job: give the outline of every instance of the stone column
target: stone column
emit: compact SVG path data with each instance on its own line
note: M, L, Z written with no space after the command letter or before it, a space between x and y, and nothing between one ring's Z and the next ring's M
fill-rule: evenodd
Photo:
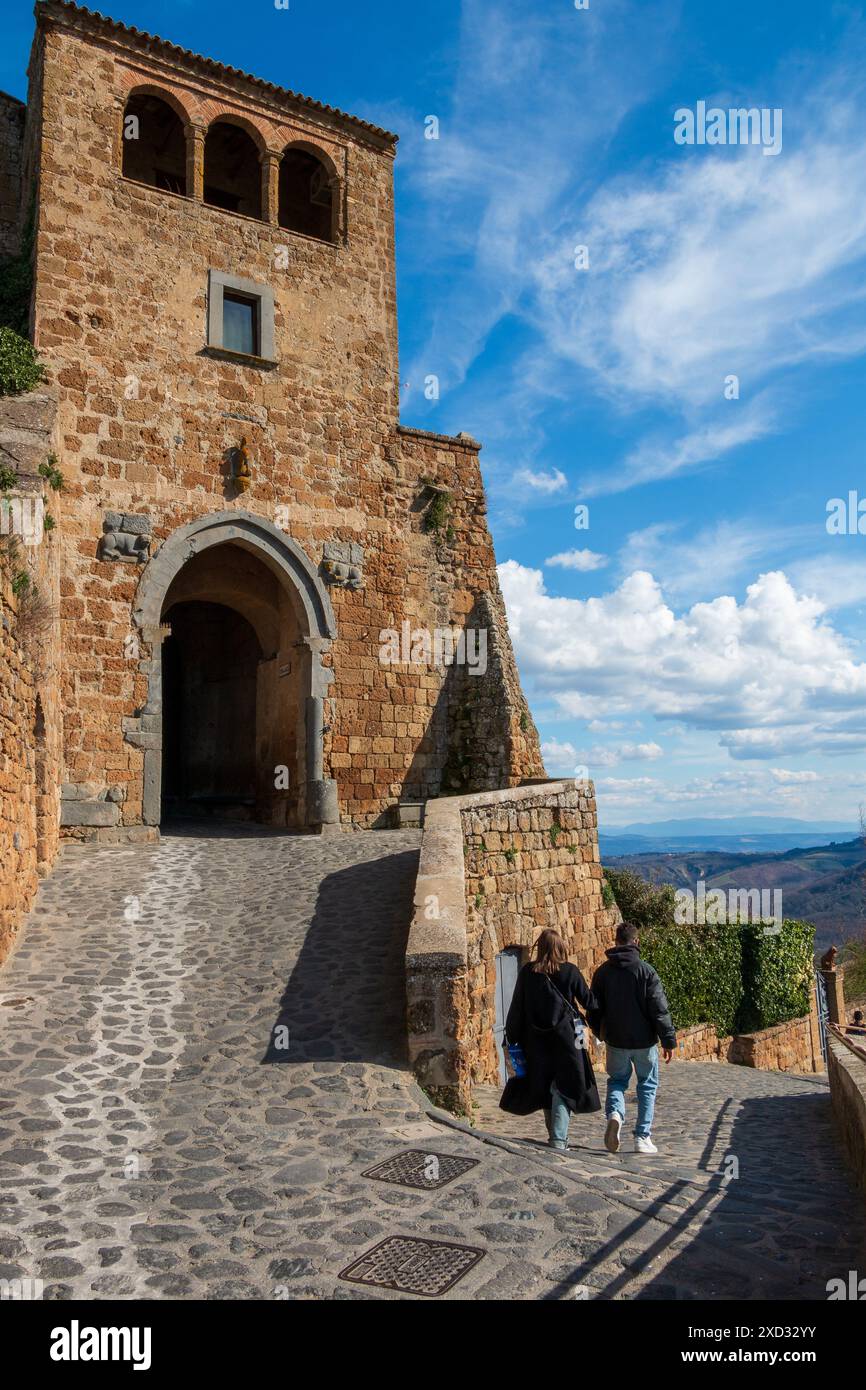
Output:
M843 1028L846 1026L846 1013L843 988L844 971L841 967L832 969L822 969L821 973L826 986L829 1021L838 1025Z
M266 149L259 154L261 169L261 199L262 219L272 225L278 225L279 200L279 170L282 153Z
M204 151L206 132L205 126L190 124L186 130L186 195L198 201L203 201L204 175Z

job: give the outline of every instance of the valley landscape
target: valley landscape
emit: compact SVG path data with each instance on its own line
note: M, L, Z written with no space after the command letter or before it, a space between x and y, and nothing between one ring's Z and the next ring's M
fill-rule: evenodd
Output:
M816 927L816 947L822 951L866 934L866 844L858 832L836 840L825 826L782 822L782 829L771 818L756 817L737 822L718 821L668 822L657 825L629 826L599 836L604 867L631 870L649 882L694 890L702 879L708 892L733 888L781 891L784 917L807 920Z

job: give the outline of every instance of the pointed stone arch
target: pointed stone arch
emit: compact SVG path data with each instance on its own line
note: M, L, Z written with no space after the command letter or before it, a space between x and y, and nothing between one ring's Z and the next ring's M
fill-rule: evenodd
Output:
M147 698L141 710L123 722L124 739L144 751L143 820L146 825L159 825L161 814L162 738L162 641L167 632L162 621L164 605L171 586L190 561L215 547L229 545L248 551L270 570L290 602L300 634L298 655L304 696L305 824L313 829L338 822L336 784L323 776L323 703L333 674L321 661L338 632L329 595L313 563L298 543L265 518L246 511L232 510L203 516L172 533L145 566L133 601L132 620L149 652L139 663L139 669L147 678Z

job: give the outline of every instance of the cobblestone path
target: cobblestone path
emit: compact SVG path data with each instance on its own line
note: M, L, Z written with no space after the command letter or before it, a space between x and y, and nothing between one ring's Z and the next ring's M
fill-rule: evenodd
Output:
M832 1144L826 1083L720 1066L676 1063L664 1073L656 1134L664 1155L652 1160L603 1152L599 1118L574 1122L570 1154L560 1158L538 1144L538 1120L508 1121L482 1089L474 1133L431 1112L405 1069L402 959L418 848L417 832L369 832L322 838L208 830L165 836L158 847L69 849L42 888L15 953L0 975L0 1279L41 1278L46 1298L401 1298L337 1280L354 1259L390 1235L422 1236L476 1246L485 1256L445 1298L824 1298L827 1279L865 1268L863 1209ZM363 1177L365 1168L410 1148L478 1160L466 1175L434 1192L391 1186ZM739 1161L739 1178L724 1183L726 1154Z

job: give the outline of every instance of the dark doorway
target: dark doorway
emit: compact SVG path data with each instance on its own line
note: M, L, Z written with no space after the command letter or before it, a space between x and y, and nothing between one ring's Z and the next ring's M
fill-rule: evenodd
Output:
M262 652L252 625L236 611L222 604L192 601L173 604L165 616L172 632L163 645L163 817L213 815L234 819L254 819L256 803L256 737L257 671Z

